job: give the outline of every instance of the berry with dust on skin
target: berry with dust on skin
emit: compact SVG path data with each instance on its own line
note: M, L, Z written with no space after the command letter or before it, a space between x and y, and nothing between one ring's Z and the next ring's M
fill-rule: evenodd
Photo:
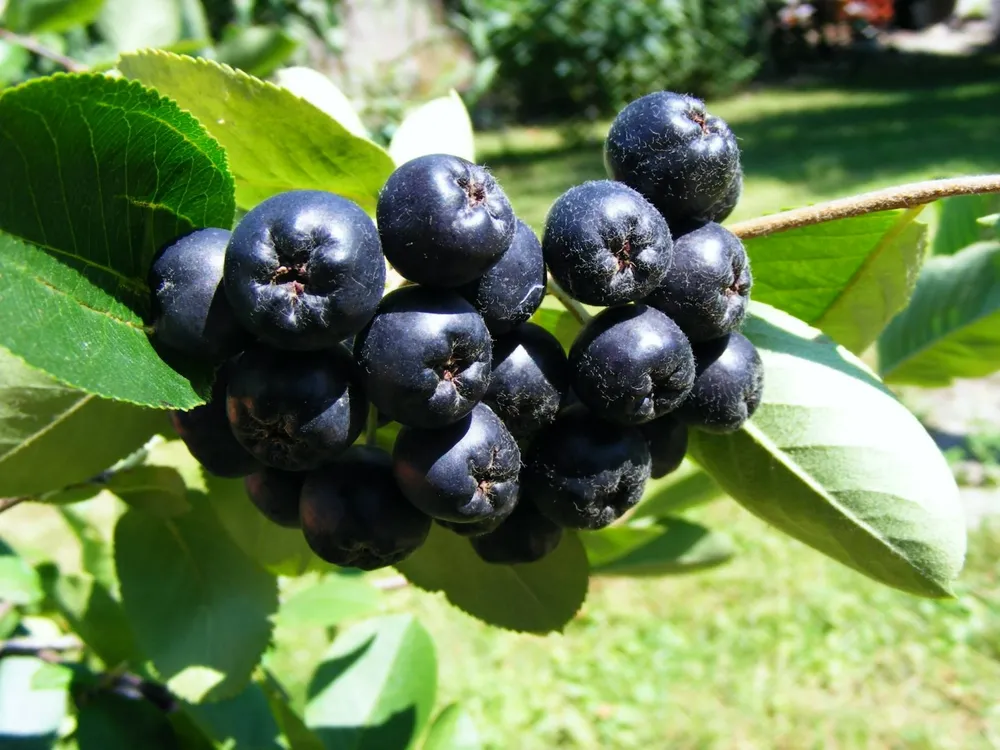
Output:
M543 327L526 322L493 342L493 363L490 384L483 401L490 406L517 439L526 438L554 420L563 403L569 388L570 370L566 354L560 342Z
M412 506L402 494L393 477L391 459L387 453L377 448L357 446L351 448L330 465L307 474L302 490L299 509L302 530L307 543L317 556L334 565L372 570L396 564L410 555L424 543L430 530L431 519Z
M194 231L181 237L162 249L152 263L148 279L152 295L153 338L156 343L167 349L216 364L236 354L252 341L252 337L238 322L222 287L223 267L230 231L217 228L206 228Z
M277 525L289 528L299 528L299 498L306 474L301 472L288 472L266 467L244 478L246 494L250 500L264 516Z
M716 223L707 223L680 236L675 241L675 260L670 272L658 288L647 297L645 302L667 314L684 332L692 343L721 337L741 326L745 317L752 287L752 277L748 256L740 239L727 229Z
M539 561L554 551L562 539L562 528L541 514L533 502L526 498L522 498L510 517L503 522L495 531L471 539L472 546L477 555L487 563L504 565L527 564Z
M468 302L454 292L408 286L393 291L383 299L371 323L356 339L355 354L369 399L386 416L405 425L424 428L442 427L463 419L483 397L489 385L492 347L490 334L482 318Z
M698 373L690 395L677 411L677 417L690 425L713 433L727 433L738 429L756 412L762 398L764 374L762 361L756 348L742 333L734 332L725 337L695 345L694 352Z
M593 530L608 526L636 504L640 498L650 474L651 462L648 445L637 427L618 425L599 419L580 403L564 409L556 421L538 433L528 454L522 480L524 497L532 500L546 517L562 527Z
M517 443L498 417L485 404L478 404L469 415L458 422L440 429L428 430L403 427L398 434L393 451L393 470L400 488L411 503L428 515L436 519L458 523L480 523L508 514L517 501L519 490L520 453Z
M637 301L654 290L668 272L674 254L672 237L666 221L644 197L623 183L602 180L587 182L569 189L554 202L547 216L542 243L545 262L557 283L573 298L586 304L605 306Z
M386 269L375 224L357 204L331 193L313 190L293 190L276 195L255 206L237 223L226 254L224 280L227 297L241 322L261 340L277 348L293 350L313 350L329 348L363 328L373 315L385 287Z
M170 411L170 419L174 430L185 444L191 454L207 472L216 476L228 478L243 477L263 468L261 463L237 441L230 427L226 412L226 392L232 365L230 360L218 370L208 402L188 411Z
M517 220L517 228L510 246L500 259L477 280L459 289L459 293L471 303L483 317L491 333L495 336L509 332L515 326L528 320L539 307L547 291L547 275L541 245L533 230L524 222Z
M307 471L329 463L352 444L363 430L367 412L367 404L349 351L341 345L319 352L289 352L260 345L246 351L235 361L227 392L226 408L232 431L240 443L266 465L287 471Z
M724 195L715 204L702 214L694 217L696 222L712 222L721 223L732 214L741 199L744 185L742 168L740 168L730 183Z
M379 194L376 211L378 227L385 256L399 274L411 281L427 286L454 288L474 281L495 263L509 248L515 233L515 216L506 195L494 178L485 168L454 155L432 154L419 157L403 164L391 174Z
M647 305L639 304L608 308L590 320L580 332L570 351L569 360L573 389L578 398L600 418L623 424L641 424L670 413L682 403L690 391L695 377L695 365L690 344L679 327L665 314Z
M658 479L668 475L679 468L687 452L688 440L688 427L673 414L670 414L639 426L649 446L651 458L651 478Z
M724 197L740 167L740 155L736 139L726 122L706 112L704 102L694 97L661 90L636 99L621 110L613 122L605 142L604 155L606 169L610 176L638 190L662 213L671 227L705 214L714 208Z

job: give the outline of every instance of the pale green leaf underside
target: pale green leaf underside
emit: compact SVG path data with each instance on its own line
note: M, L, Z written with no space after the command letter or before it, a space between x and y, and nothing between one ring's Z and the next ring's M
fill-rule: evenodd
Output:
M1000 242L982 242L970 246L953 255L933 257L923 268L910 303L889 325L880 337L878 349L880 372L887 382L928 386L947 386L953 379L982 377L1000 369Z
M379 191L394 167L390 156L373 142L357 136L315 106L284 89L218 63L159 51L145 51L121 57L118 66L123 74L155 88L194 114L225 148L236 180L237 202L246 209L273 195L293 189L318 189L340 194L372 212Z
M818 328L855 353L860 353L873 343L884 326L906 303L926 253L926 225L914 221L922 206L914 209L889 211L819 224L746 240L754 280L753 298L778 308Z
M691 449L695 458L733 498L769 523L833 558L891 586L923 596L946 597L965 560L966 532L957 487L946 461L924 428L855 357L800 321L756 302L744 333L758 346L765 368L763 402L754 416L742 430L725 436L691 431Z
M445 707L437 716L429 729L420 750L482 750L482 743L480 735L470 715L464 710L460 704L452 703Z
M472 123L463 101L456 91L452 90L449 95L431 100L409 111L397 129L389 146L389 153L397 165L424 155L440 153L452 154L470 161L475 161L474 135Z

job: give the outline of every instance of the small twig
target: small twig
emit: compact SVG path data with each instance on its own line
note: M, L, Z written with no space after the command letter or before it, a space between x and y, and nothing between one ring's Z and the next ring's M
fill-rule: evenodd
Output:
M557 283L550 273L548 279L548 287L553 296L555 296L571 315L579 322L584 325L590 320L592 316L580 302L574 299Z
M744 239L764 236L801 227L893 209L910 208L952 196L1000 192L1000 175L981 175L975 176L918 182L876 191L736 223L728 228L735 234Z
M17 34L7 29L0 28L0 39L4 39L14 45L22 47L39 56L52 61L61 66L70 72L84 72L89 68L82 63L48 48L41 44L35 39Z
M68 635L53 639L43 639L28 637L14 638L0 642L0 658L11 656L34 656L47 661L56 661L56 655L68 651L74 651L82 649L84 645L76 636Z
M366 426L365 443L368 446L375 446L377 443L377 436L379 416L379 410L373 403L369 408Z
M0 498L0 513L8 510L22 503L33 499L32 496L17 496L19 497Z
M390 577L373 580L371 585L378 590L385 591L397 590L408 586L409 582L405 577L401 575Z

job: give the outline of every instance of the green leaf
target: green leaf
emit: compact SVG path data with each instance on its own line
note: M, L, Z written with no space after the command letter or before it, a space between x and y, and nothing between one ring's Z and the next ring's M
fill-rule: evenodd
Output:
M279 624L290 627L304 627L308 626L331 627L338 625L343 621L367 616L377 611L381 603L380 593L365 578L331 573L315 584L300 591L281 604L277 617Z
M31 55L26 49L14 44L0 40L0 89L17 82L26 74L26 69L31 61ZM2 8L2 0L0 0L0 8Z
M262 688L257 683L250 683L234 697L218 701L198 704L184 703L182 708L200 731L211 740L213 747L221 749L241 750L245 748L256 750L286 750L279 742L280 730L271 712L268 700Z
M251 26L247 27L232 27L216 47L216 58L220 62L254 76L265 77L281 65L294 53L298 46L298 41L279 26Z
M640 527L627 525L611 527L581 535L594 574L618 576L652 576L688 573L715 567L729 561L733 555L732 541L727 537L697 524L675 518L665 518L652 525Z
M12 31L24 34L33 34L45 32L60 33L75 27L87 25L96 18L105 0L10 0L3 18L4 24Z
M951 256L933 257L923 268L910 303L889 325L879 338L878 357L880 372L887 382L937 387L949 385L953 379L982 377L1000 369L1000 242L983 242L968 247Z
M114 473L105 485L108 490L114 493L131 506L161 518L175 517L191 510L191 505L187 496L187 488L181 474L173 468L158 466L139 466Z
M273 77L275 83L324 112L353 134L362 138L368 138L368 133L350 100L327 76L311 68L299 66L294 66L277 70Z
M982 227L993 230L996 234L1000 235L1000 213L994 213L977 219L977 224Z
M905 305L916 281L918 271L926 255L926 225L914 221L923 207L906 210L893 210L819 224L746 240L754 280L753 299L778 308L825 332L852 352L861 353L872 343L891 318Z
M507 566L484 563L474 552L468 540L434 524L425 545L395 567L414 584L429 591L442 591L453 605L490 624L513 630L543 634L561 630L577 613L586 596L589 577L585 551L577 535L567 531L556 550L538 562L522 565Z
M5 179L0 182L0 344L35 368L88 393L157 408L188 408L204 403L198 392L211 374L203 367L190 370L199 379L197 387L157 356L143 327L150 297L146 277L153 254L165 243L200 226L230 227L234 216L233 187L223 151L195 120L172 102L134 82L97 75L57 75L34 80L0 94L0 157Z
M46 662L32 677L31 684L32 689L40 690L69 688L75 676L74 668L64 664Z
M167 47L178 41L183 33L182 17L177 0L143 0L142 12L137 12L134 0L104 0L103 7L97 21L97 27L104 39L116 52L125 52L150 47Z
M995 211L1000 204L1000 198L994 194L976 194L946 198L935 203L939 219L931 247L932 255L953 255L968 246L987 238L982 226L978 224L979 219Z
M57 736L60 727L67 714L68 692L66 688L34 688L31 682L40 669L45 668L46 662L34 657L22 656L7 656L0 660L0 746L13 748L17 750L31 750L49 748Z
M328 115L287 90L211 61L152 51L122 57L118 68L128 77L142 81L171 97L199 118L226 149L236 181L238 204L246 210L274 194L293 189L318 189L340 194L373 212L379 190L394 168L390 156L373 142L353 134Z
M543 300L539 308L531 317L530 321L544 328L555 336L560 342L564 348L568 352L582 327L581 323L565 309L555 296L549 294Z
M473 721L469 715L460 705L454 703L447 706L438 714L430 728L422 745L422 750L481 750L483 746L479 733Z
M40 601L44 595L42 584L36 571L10 547L0 538L0 602L7 602L17 605L29 605Z
M394 134L389 147L389 154L397 165L427 154L445 153L454 155L475 162L474 136L472 123L465 105L456 91L451 90L449 95L431 100L408 112Z
M769 523L831 557L879 581L920 596L947 597L965 559L966 531L957 487L946 460L919 422L857 358L802 322L756 302L744 332L759 349L765 371L763 401L752 419L739 431L723 436L692 430L690 448L693 456L733 498Z
M428 721L435 701L436 685L436 661L433 641L424 628L411 615L395 615L365 621L345 631L335 640L312 676L305 713L305 722L321 740L326 750L381 750L388 748L401 750L412 747Z
M276 679L268 672L264 671L263 679L259 683L266 696L277 724L288 745L289 750L324 750L323 741L307 727L302 719L291 707L287 696Z
M82 695L76 700L79 707L75 737L79 750L176 750L179 746L174 730L164 713L147 701L130 700L106 691L92 691Z
M192 495L193 512L165 521L131 509L119 519L115 531L115 562L121 585L123 606L141 647L171 689L186 700L197 702L235 696L245 687L271 636L270 616L277 610L276 579L260 569L230 540L208 508L205 496Z
M664 477L648 481L643 497L630 516L631 520L648 517L659 517L673 515L685 510L710 502L725 495L716 481L689 458L686 458L678 469Z

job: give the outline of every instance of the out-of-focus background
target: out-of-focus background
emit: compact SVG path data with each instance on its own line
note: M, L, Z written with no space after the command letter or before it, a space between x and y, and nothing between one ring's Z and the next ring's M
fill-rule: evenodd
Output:
M58 70L61 63L25 49L24 41L87 66L111 66L118 52L151 46L211 56L263 77L292 64L312 67L329 76L350 97L370 132L386 143L407 107L455 89L463 96L476 124L478 159L493 168L521 217L541 231L548 206L562 191L584 180L604 177L600 144L613 114L633 97L663 88L705 96L711 111L729 120L742 145L747 187L733 220L912 180L1000 171L1000 1L936 0L789 2L770 0L145 0L0 0L7 7L0 36L0 87ZM435 636L441 664L441 703L459 699L473 715L490 748L920 748L973 750L1000 747L1000 526L992 517L1000 508L1000 379L994 377L934 390L900 389L900 396L941 440L962 487L971 532L969 560L952 602L924 601L881 587L771 530L730 501L720 501L693 511L693 517L732 535L738 553L729 565L694 576L640 580L595 579L585 609L563 634L540 639L491 629L429 594L405 589L392 595L391 607L415 611ZM47 22L56 6L79 6L78 23ZM324 645L303 642L297 654L306 661ZM312 669L289 661L288 674Z

